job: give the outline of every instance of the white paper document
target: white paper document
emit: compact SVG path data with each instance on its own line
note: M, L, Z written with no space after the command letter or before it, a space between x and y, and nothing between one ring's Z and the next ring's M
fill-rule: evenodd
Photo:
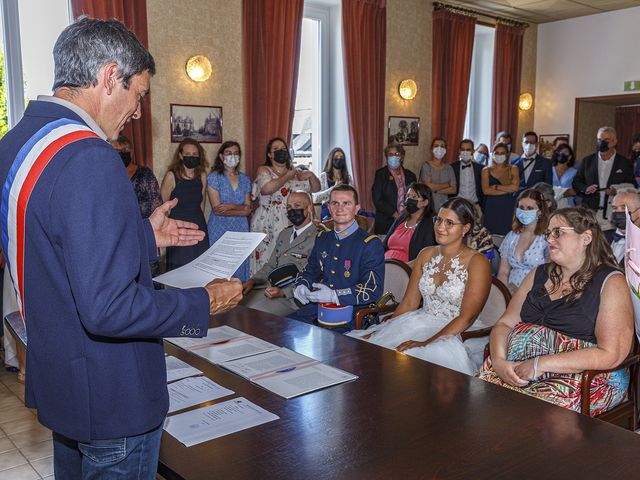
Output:
M242 337L248 335L243 332L225 325L226 326L217 327L208 329L206 336L201 338L179 337L166 338L167 341L187 350L191 350L196 347L204 345L212 345L224 343L234 338Z
M281 348L274 351L238 360L222 363L221 366L280 396L288 399L334 385L357 379L357 376L323 364L318 361L285 348Z
M153 280L159 283L178 288L202 287L214 279L223 278L231 278L234 273L264 239L267 234L254 232L225 232L222 237L211 246L208 250L191 262L181 267L153 278Z
M182 378L189 377L197 375L204 373L203 372L181 360L175 357L171 356L166 356L167 382L171 382Z
M203 402L214 400L234 393L234 392L219 385L206 377L200 376L196 377L191 377L183 379L168 385L169 399L170 400L169 413L193 406Z
M207 346L200 346L190 349L193 353L204 358L214 364L218 364L228 361L263 353L277 349L277 346L258 338L247 335L246 336L234 338L226 342Z
M170 417L165 420L164 429L170 434L187 447L279 419L277 415L271 413L241 397L239 397L218 404L204 407Z

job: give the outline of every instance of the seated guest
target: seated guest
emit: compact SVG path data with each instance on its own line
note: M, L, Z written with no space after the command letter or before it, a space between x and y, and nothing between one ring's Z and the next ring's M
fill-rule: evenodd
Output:
M346 184L351 186L351 178L348 171L345 152L341 148L337 147L330 151L325 162L324 168L319 177L320 185L320 191L313 194L313 203L321 203L321 212L320 219L325 220L329 218L328 201L330 192L335 185Z
M403 167L405 152L403 146L389 144L383 149L387 165L377 170L375 174L374 184L372 188L372 199L376 210L375 217L374 233L385 236L394 220L404 213L404 205L406 193L408 186L417 181L414 173Z
M448 197L456 192L456 179L451 165L445 162L445 158L447 151L447 143L445 139L441 137L436 137L432 140L431 149L431 158L424 163L421 168L419 177L419 181L425 184L431 189L434 200L434 209L438 210L443 203L447 201Z
M482 218L482 211L480 206L484 203L484 197L482 191L481 179L482 165L473 161L474 144L472 140L465 139L460 142L459 160L455 162L451 165L455 176L456 186L455 196L459 196L468 200L473 204L477 212Z
M396 349L405 353L470 375L477 371L479 365L474 365L458 334L471 327L487 300L491 284L491 274L489 262L483 255L466 246L466 240L474 225L474 208L469 202L461 198L452 198L445 203L434 218L437 246L425 248L417 257L404 298L390 320L365 330L352 331L349 335L392 349Z
M489 149L486 144L480 143L474 152L474 161L479 164L483 166L487 166L489 159Z
M383 242L385 253L385 258L395 258L406 263L415 259L420 251L427 246L435 245L435 239L433 222L434 210L431 190L425 184L415 183L408 188L405 205L407 211L394 221Z
M508 164L513 165L519 157L519 155L515 153L513 146L512 137L508 131L502 131L497 134L495 140L495 144L500 143L504 144L507 148L508 152Z
M357 308L362 308L376 302L383 293L384 279L384 254L381 242L376 235L372 235L360 228L355 220L356 213L360 208L357 191L350 185L335 186L330 195L329 208L334 224L333 231L319 233L305 269L298 275L294 285L293 296L303 306L289 317L307 323L317 323L321 326L333 329L338 332L343 332L353 329L353 316ZM338 319L319 318L319 304L335 304L331 306L349 307L339 312L342 316Z
M484 215L485 213L484 224L492 234L505 235L511 228L511 221L515 200L512 194L518 191L520 183L518 166L509 165L507 161L507 147L500 143L494 146L490 163L482 172L482 191L485 196Z
M248 307L281 316L286 316L299 309L293 300L292 289L292 284L296 274L295 270L287 271L291 266L295 266L298 272L303 270L315 242L317 232L312 221L313 217L313 204L307 192L297 191L291 193L287 199L287 216L292 225L281 231L276 240L275 247L269 259L255 275L243 284L243 293L245 297L241 303ZM290 282L286 280L288 275L294 275ZM282 275L278 275L278 268L282 268ZM269 277L273 278L273 283L269 286ZM272 284L277 282L278 286Z
M542 182L547 183L551 185L553 181L552 165L550 160L542 156L537 153L538 143L538 135L532 131L524 133L522 142L523 154L513 164L518 166L520 175L520 191L530 188L537 183Z
M512 291L516 290L530 271L534 268L544 263L548 257L547 244L543 235L548 223L548 211L544 198L541 193L533 189L527 189L518 196L516 208L512 222L512 229L505 237L500 247L500 253L501 259L498 277Z
M578 170L574 166L575 162L575 158L573 150L568 144L562 144L553 151L552 160L553 186L556 193L558 208L575 207L575 197L576 193L572 186L573 180Z
M629 292L625 278L617 268L611 250L604 237L593 212L584 208L568 208L556 211L552 216L546 234L552 262L536 268L526 278L510 302L506 311L493 328L490 341L491 356L486 360L479 374L479 378L538 398L575 411L581 411L581 372L588 369L603 370L615 369L630 352L634 336L633 313ZM626 368L596 376L591 389L591 415L595 416L610 409L626 398L630 375Z
M553 187L549 184L543 182L539 182L533 186L533 190L540 192L542 194L546 204L549 215L558 208L558 204L555 198L555 191Z
M624 268L625 241L626 229L626 220L625 207L628 210L631 220L635 225L640 227L640 196L635 189L631 191L627 190L617 193L613 199L611 205L612 212L611 215L611 222L616 228L611 245L614 257L621 268Z

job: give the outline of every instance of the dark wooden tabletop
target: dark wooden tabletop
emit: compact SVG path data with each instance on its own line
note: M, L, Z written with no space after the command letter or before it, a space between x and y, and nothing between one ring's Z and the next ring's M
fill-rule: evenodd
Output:
M211 326L228 325L278 345L285 347L360 376L358 380L286 400L168 343L167 352L191 363L213 380L280 417L275 421L188 448L164 431L160 455L160 472L168 478L201 479L365 479L426 478L459 479L510 478L542 478L570 474L574 478L640 478L640 436L625 430L411 357L319 328L241 307L211 320Z

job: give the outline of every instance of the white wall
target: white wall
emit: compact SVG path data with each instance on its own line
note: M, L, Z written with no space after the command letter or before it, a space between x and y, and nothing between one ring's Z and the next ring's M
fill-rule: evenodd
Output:
M584 97L623 94L624 81L640 79L639 43L640 7L627 9L543 24L538 27L535 111L535 130L540 134L553 134L568 133L573 137L575 97Z

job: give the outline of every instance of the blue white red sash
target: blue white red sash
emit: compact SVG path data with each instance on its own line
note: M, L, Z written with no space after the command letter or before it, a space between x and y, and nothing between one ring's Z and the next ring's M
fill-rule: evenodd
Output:
M0 213L2 221L2 243L6 260L17 296L18 303L23 319L25 318L24 303L24 283L25 233L26 216L29 199L39 178L53 157L66 146L76 141L93 137L99 138L97 134L84 124L68 119L59 119L44 126L25 143L18 153L10 169L3 188L0 209Z

